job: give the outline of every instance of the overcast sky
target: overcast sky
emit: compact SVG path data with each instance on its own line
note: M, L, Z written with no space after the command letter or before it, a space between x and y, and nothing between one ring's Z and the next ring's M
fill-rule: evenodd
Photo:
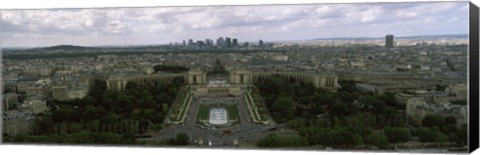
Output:
M225 6L199 7L172 7L138 8L84 9L17 10L1 10L1 38L0 42L2 47L31 47L50 46L64 44L88 46L109 45L141 45L164 44L171 42L181 42L188 39L200 40L211 39L216 39L221 36L226 37L239 38L239 42L264 40L265 41L290 40L341 37L382 37L389 33L398 36L457 34L468 34L468 2L431 2L429 3L386 3L340 4L298 5Z

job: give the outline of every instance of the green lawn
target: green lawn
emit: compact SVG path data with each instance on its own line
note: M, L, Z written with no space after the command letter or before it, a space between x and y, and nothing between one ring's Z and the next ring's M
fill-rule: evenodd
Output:
M233 105L229 105L227 108L228 116L229 116L229 120L238 120L239 118L239 112L236 104L231 104Z
M201 104L200 103L198 114L197 121L200 120L208 120L209 116L209 107L205 105Z

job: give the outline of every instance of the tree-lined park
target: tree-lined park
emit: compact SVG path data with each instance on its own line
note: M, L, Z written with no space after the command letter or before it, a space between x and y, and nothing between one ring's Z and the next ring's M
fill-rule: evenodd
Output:
M299 145L306 147L320 146L338 148L358 148L373 147L383 149L398 147L418 137L420 142L424 144L434 144L438 146L446 144L464 146L467 142L467 130L466 125L457 127L455 117L445 117L438 115L427 115L422 121L423 126L415 127L408 125L405 114L405 106L395 101L393 93L387 93L380 95L367 94L365 95L358 93L354 86L355 81L340 81L341 89L334 93L327 92L320 88L316 88L310 83L299 82L292 80L288 80L273 76L255 84L261 96L265 99L264 103L274 120L278 123L286 123L290 129L298 132L299 137L283 137L279 135L269 135L256 144L260 147L295 147ZM297 141L291 143L284 141ZM304 142L305 138L308 143Z

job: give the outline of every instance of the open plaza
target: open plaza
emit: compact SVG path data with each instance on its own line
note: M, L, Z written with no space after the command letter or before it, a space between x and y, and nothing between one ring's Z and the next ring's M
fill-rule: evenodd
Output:
M231 146L253 142L267 135L264 131L275 127L275 123L269 118L267 114L263 114L261 121L254 117L259 115L255 104L249 100L250 96L249 94L248 85L231 84L225 80L218 80L208 81L206 85L190 85L188 93L182 100L181 105L177 105L166 119L164 125L166 127L161 130L161 137L173 137L179 133L187 133L191 138L191 142L201 146ZM231 93L229 90L233 90Z
M272 129L283 128L276 124L261 104L255 102L260 95L253 94L254 82L262 78L267 78L273 75L278 75L288 79L314 81L324 84L325 80L336 81L336 77L331 75L326 76L313 74L279 73L254 73L244 70L231 71L229 76L222 75L208 76L203 72L199 70L190 70L185 76L186 83L184 95L179 95L176 100L176 104L171 107L158 137L167 138L172 138L179 133L187 133L190 137L191 142L201 146L233 146L245 144L254 145L253 143L266 136ZM333 85L318 85L321 87L337 87L337 83L332 81ZM137 79L133 82L144 82L146 79ZM151 80L160 78L146 78ZM112 89L119 89L117 87Z

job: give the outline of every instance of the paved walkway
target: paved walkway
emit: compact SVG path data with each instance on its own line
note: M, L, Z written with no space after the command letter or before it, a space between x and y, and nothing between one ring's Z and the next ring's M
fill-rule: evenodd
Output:
M197 116L200 103L202 97L193 97L192 104L188 112L185 124L174 125L163 129L159 132L159 137L166 138L173 138L179 133L186 133L195 140L202 139L206 145L210 140L214 146L223 146L232 144L233 140L237 139L240 144L249 143L253 143L267 135L269 133L268 130L274 126L270 125L253 124L249 119L250 115L247 108L245 100L241 97L224 97L214 98L217 99L226 98L235 100L238 107L239 112L240 124L228 127L230 129L234 132L230 134L224 134L223 131L225 129L211 129L201 128L196 125Z

